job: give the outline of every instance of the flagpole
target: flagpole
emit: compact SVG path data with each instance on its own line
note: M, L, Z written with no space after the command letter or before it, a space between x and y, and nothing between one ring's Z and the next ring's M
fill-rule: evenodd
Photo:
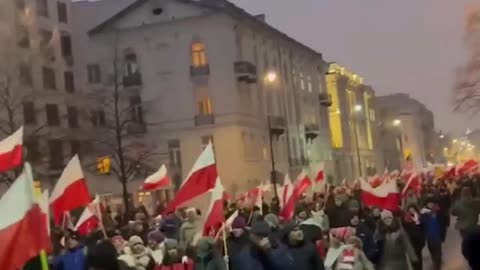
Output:
M226 269L229 270L229 260L227 244L226 233L226 225L224 221L223 224L223 242L224 250L226 261Z
M40 254L41 269L44 270L49 270L48 263L47 254L46 256L46 251L44 250L42 250Z

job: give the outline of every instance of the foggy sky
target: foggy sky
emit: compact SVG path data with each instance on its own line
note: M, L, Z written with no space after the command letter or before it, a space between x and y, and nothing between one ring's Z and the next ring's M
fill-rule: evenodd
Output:
M322 53L327 61L334 61L350 69L364 77L365 82L373 86L378 95L400 92L405 92L424 103L435 115L435 122L437 129L458 134L462 133L468 128L480 128L480 116L472 117L452 112L452 87L455 67L463 63L465 51L463 45L463 31L465 8L475 2L480 6L479 0L317 0L230 0L251 13L265 13L268 23L285 32L296 39Z

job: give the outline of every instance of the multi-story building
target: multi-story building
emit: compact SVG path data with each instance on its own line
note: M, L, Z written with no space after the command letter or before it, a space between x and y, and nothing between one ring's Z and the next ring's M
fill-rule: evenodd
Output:
M331 135L335 164L335 169L339 181L345 178L348 181L352 181L359 176L365 176L374 174L383 169L382 159L377 146L376 140L377 134L376 111L374 100L375 93L371 86L364 84L363 78L342 67L334 63L330 63L327 75L327 88L332 100L332 105L329 112Z
M404 157L400 156L401 159L408 157L410 157L414 165L419 169L427 167L427 162L436 163L437 161L435 157L436 148L434 143L436 138L440 136L434 129L434 117L432 112L426 108L426 106L417 100L412 98L407 94L400 93L389 95L376 97L377 108L382 118L383 127L386 129L396 129L401 138L400 144ZM394 160L394 157L385 157L386 160ZM388 145L389 141L384 141L381 145ZM398 124L392 128L393 123Z
M75 25L75 31L80 41L78 73L80 87L91 92L101 92L109 88L107 81L112 77L112 64L114 59L123 65L120 86L123 93L133 96L145 127L142 140L155 143L161 155L155 160L156 164L166 162L177 185L186 176L197 156L209 141L213 143L219 175L226 189L234 194L270 179L273 153L276 171L296 175L302 168L315 167L322 163L328 171L332 163L328 118L328 108L330 101L325 89L325 64L322 55L269 25L265 20L265 16L254 16L227 1L221 0L136 0L113 14L103 15L103 22L93 26L86 22L87 17L95 18L101 10L98 5L117 6L117 1L106 0L98 2L74 2L74 14L83 22ZM108 189L114 193L118 193L117 184ZM276 180L283 180L283 176L275 174Z
M73 155L83 149L89 149L86 134L81 132L86 120L82 117L84 103L78 90L75 86L73 67L75 62L73 55L70 21L71 23L70 0L16 0L16 1L0 1L0 53L2 60L0 64L0 99L1 137L5 137L24 124L24 140L27 147L27 160L34 163L36 177L42 181L42 185L49 187L55 182L66 161Z

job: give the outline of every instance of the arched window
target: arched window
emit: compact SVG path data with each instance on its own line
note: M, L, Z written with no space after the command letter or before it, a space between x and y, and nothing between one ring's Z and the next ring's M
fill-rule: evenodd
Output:
M192 66L196 67L200 67L208 65L206 53L205 44L199 41L194 41L196 42L193 42L191 47L192 59Z

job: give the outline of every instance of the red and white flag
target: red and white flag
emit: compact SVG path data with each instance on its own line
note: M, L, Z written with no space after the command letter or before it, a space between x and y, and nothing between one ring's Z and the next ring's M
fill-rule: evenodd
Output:
M78 156L76 154L69 162L62 173L52 193L50 200L50 206L53 211L55 224L60 224L62 217L68 212L77 208L88 205L91 201L91 199Z
M44 235L43 236L46 242L51 244L50 235L50 220L49 199L49 191L45 190L38 199L38 204L42 213L44 222L47 229L46 231L40 231L40 233L44 233ZM51 251L51 245L49 245L48 249L46 249L47 253Z
M23 125L14 133L0 142L0 173L2 173L14 169L18 167L22 164L23 160Z
M282 187L278 188L277 189L278 194L277 195L279 199L280 209L282 209L287 203L293 194L294 187L295 187L292 183L290 178L288 174L286 174L284 180L284 184Z
M147 177L144 183L141 188L142 190L147 191L154 191L171 185L171 181L167 174L167 170L165 165L162 165L158 171L151 175Z
M384 176L374 175L376 176L371 177L370 176L368 181L370 185L372 188L376 188L380 186L383 182L385 178Z
M478 164L476 160L471 159L462 164L457 167L457 175L461 176L460 177L464 176L468 174L472 171L477 169L478 168Z
M32 258L38 256L42 250L50 250L50 239L45 237L48 233L48 229L45 222L45 217L34 196L34 192L33 179L30 166L25 163L24 170L0 200L0 211L1 215L0 222L0 269L5 270L15 270L22 269L25 263Z
M392 180L385 183L376 188L374 188L368 183L364 181L360 181L362 192L361 197L362 201L365 206L376 207L389 210L394 211L398 210L399 206L399 200L400 198L398 190L396 181Z
M203 235L205 236L212 235L211 231L215 232L212 234L215 235L222 226L224 219L223 195L224 189L221 183L220 178L217 177L216 182L214 187L211 191L210 203L208 209L206 213L205 220L203 228Z
M304 169L300 174L297 179L297 182L293 191L293 193L287 201L280 214L285 220L289 220L293 218L294 213L296 204L303 194L312 184L312 182L305 171Z
M216 180L218 176L215 161L213 149L211 141L205 148L196 161L192 169L180 187L172 201L170 201L164 212L166 214L170 213L179 207L185 206L188 202L197 197L204 194L215 187Z
M92 232L101 226L101 219L100 202L98 196L94 201L93 201L85 208L76 225L74 230L85 236Z
M410 178L407 182L403 190L402 191L402 196L405 196L407 192L407 191L412 190L416 192L418 194L420 194L422 186L421 179L420 175L419 175L415 173L413 174L412 174Z

